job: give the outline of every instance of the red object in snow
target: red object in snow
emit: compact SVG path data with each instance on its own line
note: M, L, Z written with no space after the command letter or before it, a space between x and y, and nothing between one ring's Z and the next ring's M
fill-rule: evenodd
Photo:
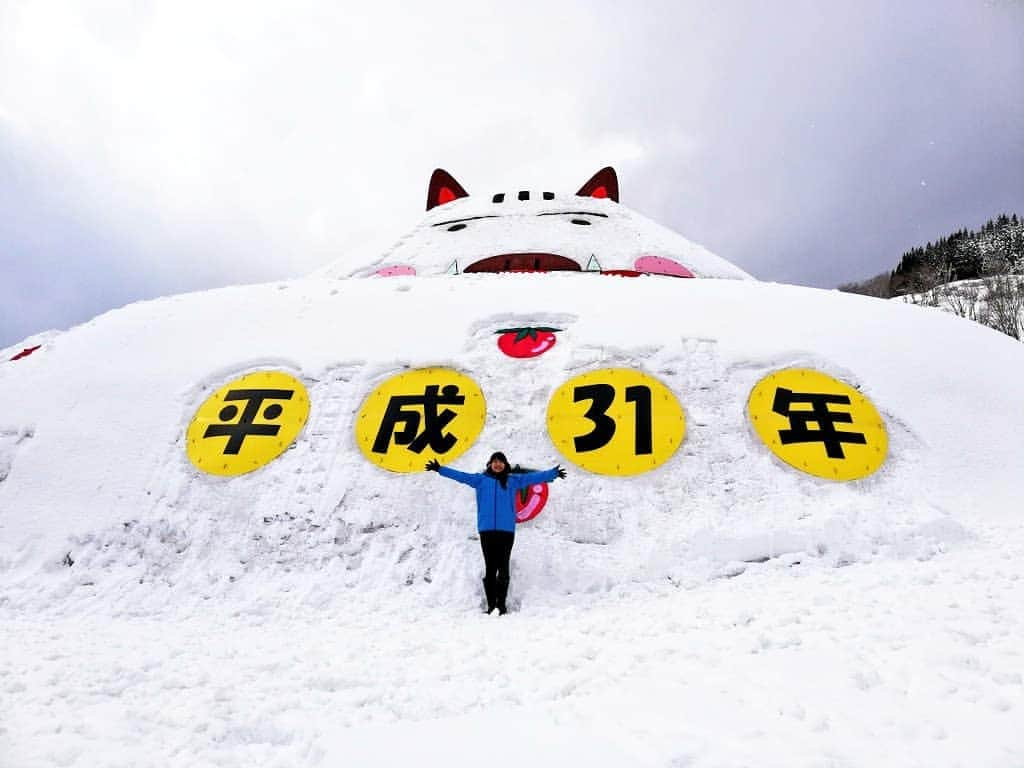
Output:
M617 175L613 168L606 167L599 171L584 184L577 193L578 196L612 200L615 202L619 202L619 193Z
M442 169L435 169L429 182L428 189L428 196L426 208L429 211L435 207L449 203L457 199L468 197L468 193L452 176Z
M501 254L476 261L465 268L464 273L528 272L580 271L580 265L575 261L561 255L539 252Z
M43 345L38 345L23 349L22 351L10 358L11 361L15 361L24 358L28 356L40 348Z
M600 274L607 275L612 275L630 277L637 277L644 273L638 271L629 269L608 269L606 270L601 270Z
M499 330L498 346L504 354L516 358L530 358L539 356L555 345L556 341L555 333L561 329L545 327L526 327Z
M548 483L536 483L520 490L515 496L515 510L517 523L522 523L532 519L538 515L545 505L548 497Z

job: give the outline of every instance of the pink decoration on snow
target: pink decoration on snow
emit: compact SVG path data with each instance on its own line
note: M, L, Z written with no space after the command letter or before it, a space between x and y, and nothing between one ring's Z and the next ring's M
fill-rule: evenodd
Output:
M532 519L538 515L544 507L548 497L548 485L545 483L537 483L530 486L526 489L528 493L525 503L521 499L521 494L517 492L515 500L516 514L517 523L522 523Z
M416 269L409 265L394 265L392 266L384 267L376 271L374 274L378 276L384 277L401 276L416 275Z
M640 257L635 261L634 266L637 271L643 272L649 274L654 274L688 278L694 278L695 276L690 270L681 264L671 259L657 256L648 255Z

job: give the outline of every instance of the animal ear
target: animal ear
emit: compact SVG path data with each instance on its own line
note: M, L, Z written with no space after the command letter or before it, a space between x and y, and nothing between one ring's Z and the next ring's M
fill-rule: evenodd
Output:
M606 198L619 202L618 182L615 170L611 167L605 167L592 176L580 189L576 194L583 197Z
M435 207L460 198L468 197L468 193L464 189L451 175L442 169L435 169L430 179L428 190L428 196L426 210L430 210Z

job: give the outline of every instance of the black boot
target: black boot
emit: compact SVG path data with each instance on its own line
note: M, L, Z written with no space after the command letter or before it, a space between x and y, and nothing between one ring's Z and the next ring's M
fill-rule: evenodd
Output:
M493 611L496 606L497 594L497 586L493 577L485 577L483 580L487 606L487 613Z
M506 600L509 584L509 579L499 579L496 584L495 603L500 615L507 614Z

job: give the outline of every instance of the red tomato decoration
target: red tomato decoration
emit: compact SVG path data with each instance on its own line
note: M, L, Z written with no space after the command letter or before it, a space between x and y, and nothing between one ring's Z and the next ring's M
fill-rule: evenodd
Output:
M548 483L536 483L520 490L515 496L515 507L517 523L522 523L532 519L538 515L545 505L548 497Z
M562 329L546 327L526 327L520 328L503 329L496 332L499 336L497 344L500 350L506 355L516 358L530 358L539 356L554 346L556 342L555 333Z

